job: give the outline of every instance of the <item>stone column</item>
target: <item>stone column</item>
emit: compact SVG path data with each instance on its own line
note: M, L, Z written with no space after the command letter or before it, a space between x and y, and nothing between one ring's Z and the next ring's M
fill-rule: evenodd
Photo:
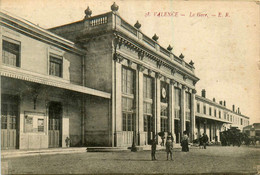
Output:
M195 134L194 136L195 130L196 119L195 114L195 95L196 91L197 90L193 89L191 95L191 117L190 121L191 125L191 134L190 132L191 136L191 140L194 140L195 138Z
M145 137L143 131L144 133L144 127L143 123L144 125L143 116L143 73L144 67L142 65L138 65L138 79L139 83L138 90L138 98L139 96L138 101L139 101L138 104L139 104L138 111L138 137L139 135L138 139L138 143L140 143L137 145L144 145Z
M156 84L156 133L160 132L161 131L160 122L160 118L161 106L160 102L161 104L161 93L160 80L161 76L160 73L156 73L156 80L155 78Z
M180 135L182 139L183 133L186 129L185 118L185 107L186 109L185 99L186 93L185 95L186 86L184 85L182 85L181 96L181 113L180 120L181 126L180 130L181 128L181 132Z
M169 132L171 132L174 137L174 80L170 80L169 91Z

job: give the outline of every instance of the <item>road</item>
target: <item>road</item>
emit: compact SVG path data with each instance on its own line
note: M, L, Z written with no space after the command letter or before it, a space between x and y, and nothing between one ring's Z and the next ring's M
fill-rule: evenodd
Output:
M150 151L134 152L91 152L70 154L48 155L3 159L1 165L2 174L80 174L100 174L104 173L108 174L121 173L146 173L150 174L159 173L186 174L185 173L193 174L204 173L243 173L256 174L258 170L260 172L260 148L236 147L231 147L211 146L205 150L196 148L190 149L190 152L182 152L178 149L174 150L174 161L166 161L166 152L162 151L157 151L157 160L151 162Z

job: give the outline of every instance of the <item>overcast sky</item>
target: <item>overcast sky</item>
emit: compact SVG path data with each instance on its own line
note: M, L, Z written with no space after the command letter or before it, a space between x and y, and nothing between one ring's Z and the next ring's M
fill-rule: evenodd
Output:
M259 20L259 5L252 1L242 1L238 2L224 1L215 2L193 1L185 1L127 0L115 1L119 6L119 12L120 16L132 25L138 20L142 25L141 30L147 35L151 37L156 33L159 37L159 44L166 48L170 44L174 47L173 52L177 55L183 53L185 61L193 60L195 63L196 74L200 79L196 86L197 92L200 96L202 89L206 89L207 98L211 99L215 97L217 101L226 100L227 106L231 110L233 104L240 108L242 113L250 117L250 123L260 122L260 71L258 66L260 58L259 43L260 43ZM40 26L47 29L56 26L84 19L84 10L89 6L92 11L92 16L110 11L110 7L114 1L84 0L0 0L1 8ZM166 12L166 16L159 15L159 12Z

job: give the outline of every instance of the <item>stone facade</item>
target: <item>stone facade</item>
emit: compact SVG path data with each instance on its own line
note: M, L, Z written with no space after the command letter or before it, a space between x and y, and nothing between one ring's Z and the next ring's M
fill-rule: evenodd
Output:
M191 60L188 64L183 54L176 56L172 51L172 47L164 48L157 42L159 38L156 34L150 38L140 30L141 26L139 22L132 26L120 17L117 11L119 7L113 4L110 12L92 17L90 8L85 11L86 17L80 21L46 30L31 24L24 20L6 13L0 12L1 18L0 38L1 42L0 48L8 54L1 57L2 93L2 109L8 109L4 113L2 125L7 127L1 130L3 147L7 149L14 148L27 149L57 147L65 147L69 137L71 146L94 146L127 147L134 145L144 146L150 144L153 137L159 133L172 134L176 143L180 143L184 131L187 131L191 141L198 138L205 131L210 137L211 141L215 139L219 142L219 132L230 125L234 125L242 119L243 125L248 125L248 117L241 115L203 97L197 95L195 86L199 79L195 74L194 64ZM203 106L212 106L213 114L215 108L221 113L219 118L201 112ZM10 117L8 107L13 105L18 110ZM16 65L9 61L13 59L14 54L16 58ZM14 121L12 127L7 126L9 121ZM14 134L11 140L4 136ZM232 120L226 119L232 115ZM158 141L162 142L160 136Z

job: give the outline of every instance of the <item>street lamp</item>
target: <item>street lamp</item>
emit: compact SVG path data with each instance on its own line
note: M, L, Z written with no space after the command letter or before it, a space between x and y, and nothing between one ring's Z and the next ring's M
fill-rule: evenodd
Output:
M134 123L133 130L134 128L133 133L133 138L131 150L132 152L136 152L137 151L136 142L136 116L135 109L133 109L133 118L134 122L132 123Z

